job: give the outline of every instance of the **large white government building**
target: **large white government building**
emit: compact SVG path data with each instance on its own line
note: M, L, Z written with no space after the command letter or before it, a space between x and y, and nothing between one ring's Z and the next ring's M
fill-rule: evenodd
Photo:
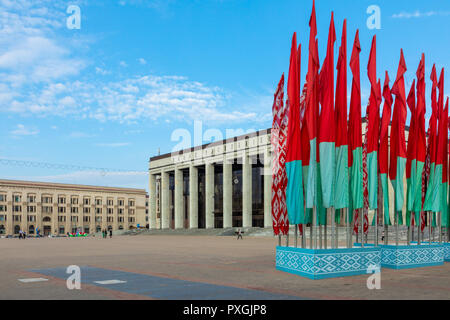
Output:
M271 209L272 165L272 149L270 135L271 130L267 129L233 138L150 158L149 165L149 223L150 229L193 229L198 228L265 227L272 227ZM392 187L389 183L391 221L394 221L394 192ZM379 212L382 216L382 200L380 191ZM362 129L364 136L366 125L364 118ZM369 211L369 218L371 222L373 212ZM406 176L404 182L404 190L406 194ZM405 133L406 140L408 137L408 126ZM405 202L403 212L407 211Z
M151 157L149 164L149 224L151 229L213 228L248 227L272 227L271 208L271 188L272 182L270 129L268 129L172 153Z

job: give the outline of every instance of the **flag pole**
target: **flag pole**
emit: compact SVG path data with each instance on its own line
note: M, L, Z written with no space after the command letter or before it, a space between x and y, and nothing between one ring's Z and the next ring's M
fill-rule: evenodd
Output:
M345 210L346 224L345 231L346 229L346 242L347 248L350 248L350 239L349 235L350 235L349 229L350 225L349 210L348 208L343 209Z
M399 244L399 235L398 220L398 212L395 212L395 221L396 237L396 246L400 245Z
M297 248L298 246L297 242L298 234L298 225L294 225L295 229L294 230L294 247Z
M331 210L331 214L332 228L332 248L337 248L337 231L335 217L335 209L334 206Z
M432 231L430 230L432 230L431 226L432 222L432 215L430 210L428 216L429 229L428 227L429 231L429 243L431 246L431 235Z
M312 233L313 245L313 249L317 249L317 245L316 228L316 206L313 206L313 214L312 229Z
M376 248L378 245L378 209L375 209L375 213L374 211L375 217L375 239L374 244Z
M279 234L278 237L278 246L281 246L281 234Z
M310 249L314 249L313 243L314 241L313 224L313 221L311 221L310 226Z
M419 246L421 243L421 239L420 234L422 222L422 212L419 213L419 218L417 234L417 242Z
M286 247L289 247L289 228L288 231L286 235Z
M439 225L438 229L439 233L439 244L442 244L442 225L441 216L441 212L438 213Z
M325 218L324 233L324 247L326 250L328 246L327 243L328 239L327 238L327 226L328 222L329 208L327 208L327 212L325 217L326 219Z

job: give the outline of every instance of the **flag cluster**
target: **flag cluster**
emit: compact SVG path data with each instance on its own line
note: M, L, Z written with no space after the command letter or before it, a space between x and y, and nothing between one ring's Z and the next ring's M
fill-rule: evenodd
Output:
M336 208L336 221L340 222L340 209L348 208L350 223L355 215L364 214L364 231L368 229L367 211L382 208L384 213L378 220L387 225L392 224L389 212L393 212L397 224L405 223L402 208L406 206L406 224L411 225L425 222L424 212L441 212L443 226L449 226L448 193L448 97L444 106L444 68L438 80L435 65L430 78L432 83L431 98L432 111L427 134L425 127L426 100L425 91L425 55L423 54L407 97L404 76L407 70L403 50L400 50L400 59L396 77L391 88L388 72L386 70L383 87L377 75L376 52L376 36L373 37L367 68L367 75L371 87L365 120L361 114L360 42L358 29L356 31L349 63L347 59L347 21L343 21L342 33L336 66L334 62L334 48L336 37L333 12L331 16L327 45L326 56L321 67L319 60L315 6L314 0L309 24L310 30L306 79L302 92L300 79L301 45L297 46L297 34L293 34L287 89L288 101L283 109L283 76L275 95L272 140L274 153L273 190L272 208L275 234L290 224L306 224L312 222L311 209L315 208L317 213L316 225L327 225L326 208ZM349 65L352 74L349 113L347 117L347 69ZM389 179L394 191L393 208L389 204ZM282 123L287 124L286 135L281 134ZM410 125L406 127L408 108L410 112ZM363 120L366 125L365 135L362 129ZM405 191L403 180L407 181ZM285 207L287 212L281 210Z

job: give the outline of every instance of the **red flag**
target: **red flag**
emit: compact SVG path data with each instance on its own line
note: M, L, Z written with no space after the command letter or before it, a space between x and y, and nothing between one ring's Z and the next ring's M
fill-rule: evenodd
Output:
M283 104L284 94L283 90L284 86L284 73L283 73L274 96L274 101L272 109L273 117L273 121L271 133L271 142L273 149L272 172L272 218L274 234L279 236L281 227L284 221L281 216L281 205L280 201L282 178L282 174L279 159L280 156L279 139L281 120L283 109Z
M409 127L408 141L413 143L408 143L407 148L406 176L407 179L411 178L411 166L412 162L415 158L417 144L415 143L416 135L416 117L415 84L415 80L413 80L408 96L406 101L411 113L410 128ZM408 210L412 210L410 207Z
M389 136L388 131L392 113L391 109L393 101L390 89L389 84L390 79L387 71L385 73L385 80L383 89L384 105L382 115L380 131L379 163L380 174L388 174L388 154Z
M347 22L348 21L344 20L341 43L337 65L337 70L336 97L335 117L337 125L336 128L336 148L343 146L348 145L347 118L347 36Z
M394 186L395 200L394 212L399 213L398 218L398 223L403 224L403 217L401 212L404 202L403 176L407 157L405 135L405 125L407 113L405 88L404 81L404 74L407 70L402 48L401 51L396 80L391 91L396 96L394 106L393 119L391 129L391 137L394 138L390 140L390 164L389 177Z

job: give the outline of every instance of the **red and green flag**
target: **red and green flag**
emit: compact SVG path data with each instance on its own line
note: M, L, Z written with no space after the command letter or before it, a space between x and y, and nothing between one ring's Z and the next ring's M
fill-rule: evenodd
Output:
M334 44L336 40L334 21L332 11L329 29L327 49L326 57L320 73L320 100L322 106L320 116L320 121L318 138L319 144L320 174L322 193L322 202L324 208L329 208L334 206L335 188L335 170L336 166L335 141L335 127L334 94Z
M415 142L417 134L416 119L416 106L415 83L415 79L411 86L407 99L407 104L410 110L411 114L410 126L408 136L407 152L406 171L407 188L406 199L406 222L407 226L411 226L411 212L414 208L413 207L415 190L417 181L416 180L417 167L416 164L416 150L417 146Z
M306 208L312 208L317 205L318 188L317 159L317 127L319 103L318 102L318 78L319 62L316 38L317 34L317 29L315 8L315 4L313 0L313 4L311 16L309 23L310 28L309 49L309 53L307 79L306 107L305 114L305 123L307 131L309 146L309 160L307 164L305 163L307 173L306 178L305 191L306 201Z
M296 36L295 32L292 39L291 55L288 82L289 116L287 142L287 151L285 164L287 176L286 201L289 223L295 225L304 223L304 210L303 189L302 166L301 143L300 101L300 78L298 74L300 70L299 65L299 60L300 52L297 51ZM302 50L300 46L298 50Z
M443 167L441 191L441 218L442 226L447 227L449 226L448 207L448 134L448 116L449 98L447 97L446 103L444 108L443 113L440 118L442 122L443 130L442 128L441 147L441 152L443 160Z
M404 194L403 179L405 170L407 154L406 150L405 133L405 126L407 113L405 87L404 80L404 74L407 70L402 48L401 50L400 59L397 74L397 76L391 91L395 96L393 116L391 129L390 152L390 166L389 177L393 186L395 195L394 202L394 211L399 225L403 224L402 208L404 203Z
M384 225L391 225L390 217L389 212L389 200L388 177L388 170L389 160L388 156L389 140L389 128L391 117L391 109L393 101L389 85L389 78L388 73L386 70L383 90L384 104L382 115L380 130L379 161L379 169L380 181L382 188L383 198Z
M336 131L336 177L335 179L337 188L335 188L335 208L338 209L349 208L349 188L348 135L347 127L348 123L347 118L347 23L344 19L341 41L341 45L339 49L339 55L337 65L337 77L336 90L335 109ZM338 217L341 215L335 215Z
M357 30L354 41L350 62L350 67L353 75L350 104L349 125L348 131L349 143L349 153L350 189L350 199L351 207L349 211L351 218L353 210L363 208L363 182L362 159L362 132L361 109L360 67L360 61L359 57L361 50L359 39L359 30Z
M427 152L426 141L425 118L426 109L425 94L425 55L423 54L416 73L417 79L416 93L417 97L417 102L415 116L415 124L416 128L415 133L416 133L414 142L416 150L415 159L416 163L415 164L416 169L415 178L415 191L413 195L413 205L412 209L415 213L415 221L418 223L421 217L419 216L423 208L422 193L424 188L423 183L423 176Z
M429 173L428 184L425 197L424 206L424 211L438 212L440 209L440 205L439 201L440 197L439 193L440 189L440 182L439 178L435 179L436 175L436 167L437 145L438 140L437 139L437 124L439 112L438 113L437 94L437 77L435 65L433 66L430 78L432 82L431 98L432 112L429 123L429 133L428 140L430 152L430 164ZM439 177L439 172L437 174Z
M285 218L282 214L281 205L281 199L283 175L280 165L280 138L280 131L282 111L284 107L283 104L284 94L283 90L284 86L284 73L282 76L278 84L277 89L274 95L274 101L272 109L273 116L273 120L271 134L271 142L273 150L272 165L272 197L271 202L272 214L272 218L274 234L277 235L284 232L285 226L284 227Z
M372 42L368 65L367 67L368 77L371 84L371 91L369 99L368 112L367 116L368 120L368 127L366 139L367 147L367 167L368 199L369 209L377 209L378 205L378 154L379 132L379 109L381 102L381 93L380 82L377 83L376 68L376 36L374 36Z

